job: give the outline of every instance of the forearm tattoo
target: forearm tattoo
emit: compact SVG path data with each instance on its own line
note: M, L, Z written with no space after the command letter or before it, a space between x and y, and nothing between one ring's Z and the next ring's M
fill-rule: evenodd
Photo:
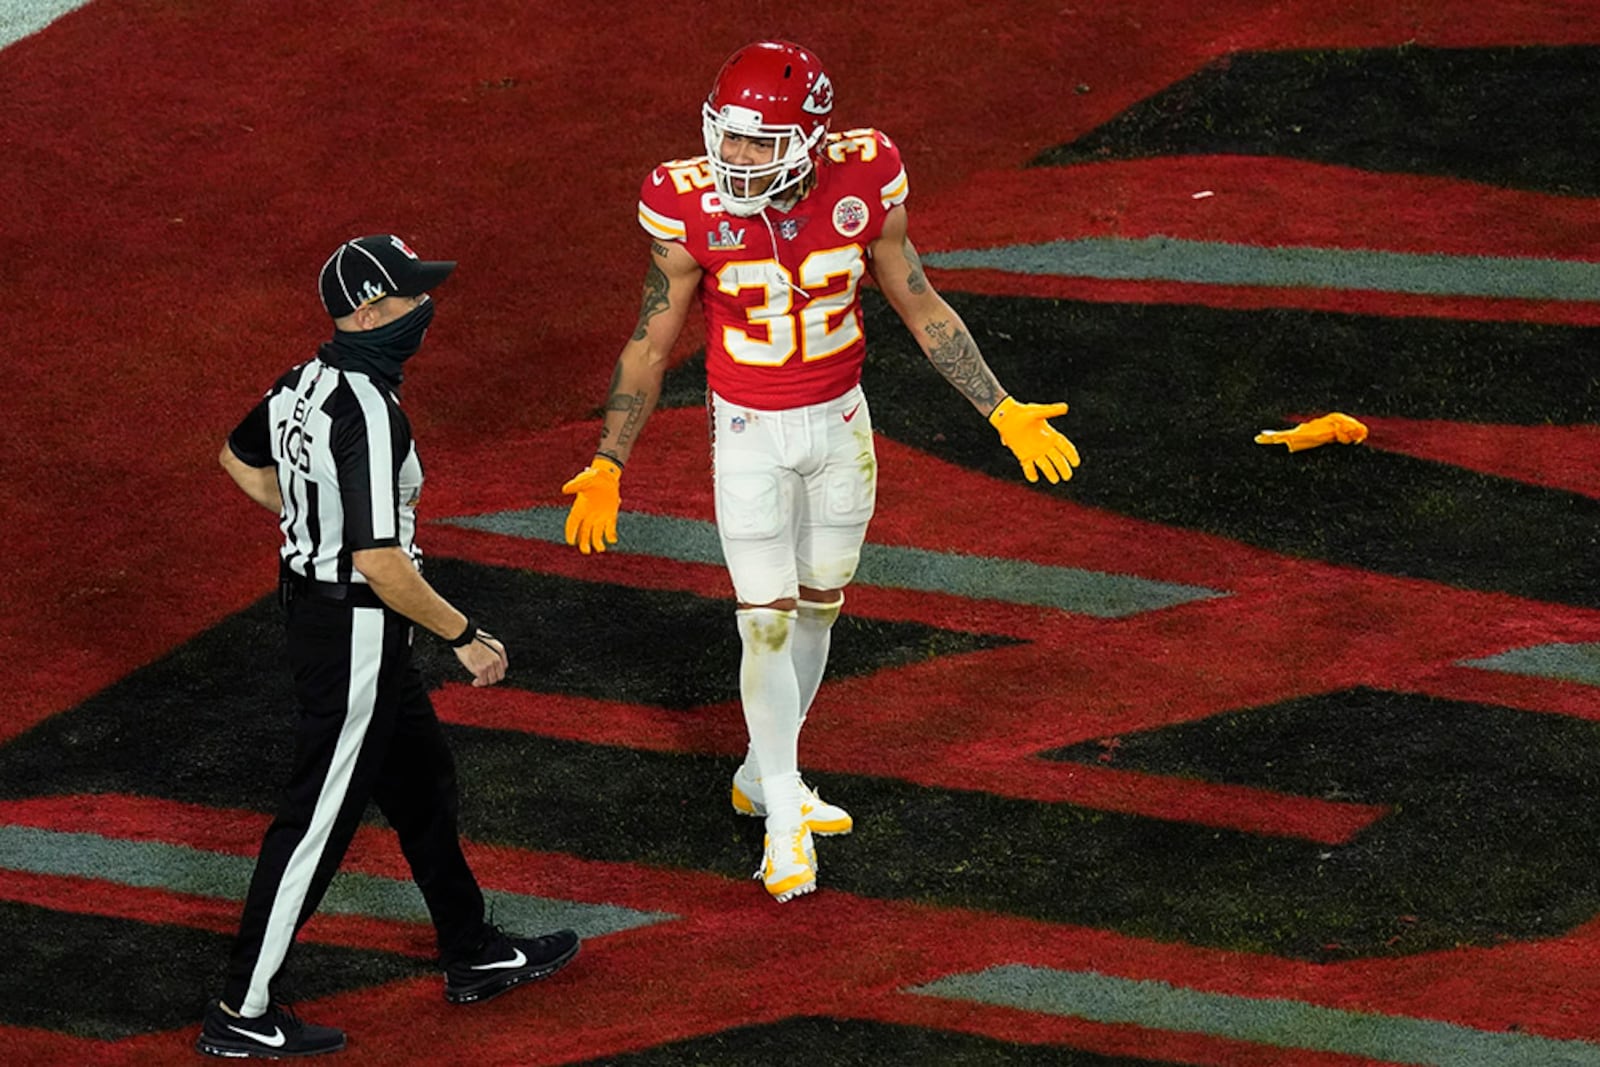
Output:
M646 409L647 395L643 390L629 395L618 391L623 368L620 358L614 370L605 407L601 436L601 451L607 451L607 446L616 453L630 449ZM623 416L613 441L611 412L622 412ZM617 455L607 452L615 460Z
M614 370L603 417L601 444L603 450L609 445L612 450L629 450L637 433L646 408L646 394L643 390L632 394L618 392L623 363L619 360ZM624 412L621 423L612 442L611 412Z
M600 439L603 447L609 439L611 431L606 419L606 412L613 410L613 404L622 373L622 361L620 357L614 366L611 380L608 387L606 404L600 409L602 421L602 427Z
M986 411L1002 399L1004 394L974 342L967 333L944 319L926 323L924 330L930 341L925 347L928 358L944 377L971 402Z
M907 285L911 292L918 295L925 294L929 288L920 258L910 240L906 239L903 243L903 251L910 265L910 270L907 277Z
M649 320L669 307L668 289L668 278L653 260L649 267L644 281L641 307L636 327L631 340L641 340L645 337ZM653 245L653 249L663 254L667 251L659 245Z
M607 420L602 432L602 445L607 444L610 437L610 412L621 412L625 414L611 447L619 451L631 449L647 410L647 394L643 391L632 394L616 393L609 397L607 404Z

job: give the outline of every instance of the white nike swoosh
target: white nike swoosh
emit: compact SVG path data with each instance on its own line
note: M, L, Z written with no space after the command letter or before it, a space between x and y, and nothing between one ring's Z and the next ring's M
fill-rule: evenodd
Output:
M659 186L663 184L664 180L664 176L659 173L652 173L652 179L655 185Z
M477 970L518 968L524 966L527 962L524 954L519 948L513 957L506 960L480 965L474 965L471 969Z
M272 1035L263 1034L229 1024L228 1029L257 1041L268 1047L276 1048L285 1045L286 1038L279 1027L275 1026Z

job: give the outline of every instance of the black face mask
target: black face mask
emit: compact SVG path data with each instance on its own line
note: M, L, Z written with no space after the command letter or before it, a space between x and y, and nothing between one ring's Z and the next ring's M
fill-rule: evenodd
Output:
M392 388L398 387L402 380L402 364L419 350L436 310L430 298L425 301L400 318L372 330L351 332L336 330L333 339L321 346L317 355L323 362L338 369L365 373Z

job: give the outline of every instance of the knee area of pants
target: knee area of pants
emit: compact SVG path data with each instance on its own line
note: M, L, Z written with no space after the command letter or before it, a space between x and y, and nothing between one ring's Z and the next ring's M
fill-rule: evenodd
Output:
M854 548L835 545L831 551L823 542L827 535L814 535L811 546L803 547L801 557L797 559L797 572L800 586L821 589L843 589L854 580L860 561L859 541Z
M746 648L754 652L782 652L790 646L798 612L794 610L780 610L769 608L746 608L735 611L741 640Z

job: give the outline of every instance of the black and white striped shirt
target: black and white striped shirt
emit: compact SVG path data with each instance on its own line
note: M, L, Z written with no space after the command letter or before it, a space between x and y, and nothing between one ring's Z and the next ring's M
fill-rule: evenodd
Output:
M420 553L415 544L415 510L424 477L408 421L392 391L363 373L342 371L316 358L283 374L229 436L229 447L242 462L257 468L275 466L283 503L280 526L285 540L279 554L293 573L316 581L365 583L365 579L352 565L353 551L397 545L420 565Z

